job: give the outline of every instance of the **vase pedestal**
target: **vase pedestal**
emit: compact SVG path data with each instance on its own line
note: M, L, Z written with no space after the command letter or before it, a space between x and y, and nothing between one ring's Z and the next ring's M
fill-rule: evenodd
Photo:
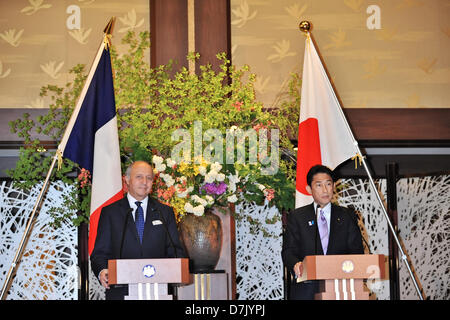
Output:
M231 213L235 207L227 208L228 212L224 213L214 209L214 213L221 219L222 235L222 243L219 260L214 270L201 272L191 273L191 280L190 284L178 287L178 300L196 300L196 296L200 300L232 300L236 299L236 260L235 227L235 221Z
M191 274L192 282L191 284L178 287L177 296L179 300L229 300L228 280L229 276L224 270L215 270L210 273L195 273Z

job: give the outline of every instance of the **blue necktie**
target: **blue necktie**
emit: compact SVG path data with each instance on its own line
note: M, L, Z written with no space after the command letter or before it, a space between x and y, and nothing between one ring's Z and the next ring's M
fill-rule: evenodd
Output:
M143 234L144 230L144 221L143 208L141 207L141 203L140 201L136 201L135 203L137 206L136 212L135 215L135 221L138 235L141 242L142 243Z

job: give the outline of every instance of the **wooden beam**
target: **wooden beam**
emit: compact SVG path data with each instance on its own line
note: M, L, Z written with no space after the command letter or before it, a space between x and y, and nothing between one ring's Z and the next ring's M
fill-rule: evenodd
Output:
M369 108L346 108L344 111L357 141L368 140L377 140L381 141L396 140L410 140L414 141L427 140L446 140L450 141L450 109L431 109L379 108L375 109Z
M219 71L220 61L216 58L216 54L224 51L231 62L231 48L230 7L230 0L195 0L195 50L201 55L196 65L196 73L199 74L199 66L202 65L211 64L213 68L216 72Z
M399 141L405 144L409 147L426 147L427 145L435 147L448 147L450 142L450 109L405 109L401 108L391 109L383 109L352 108L343 110L356 138L362 146L395 146ZM6 108L0 110L0 142L11 141L20 141L16 134L11 134L8 122L16 119L22 117L23 113L30 113L30 119L34 120L40 115L44 115L48 113L48 109L30 109ZM47 141L52 139L43 135L34 134L33 137Z
M171 60L177 61L177 65L174 65L173 69L176 73L181 67L188 67L188 63L186 57L188 53L188 32L187 25L188 21L187 8L187 0L150 0L150 12L151 54L151 67L156 67L163 64L167 64Z

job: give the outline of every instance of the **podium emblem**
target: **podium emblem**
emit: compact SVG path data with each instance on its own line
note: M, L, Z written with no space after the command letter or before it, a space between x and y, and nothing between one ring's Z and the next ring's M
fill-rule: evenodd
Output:
M354 265L352 261L348 260L347 260L342 263L342 271L344 271L346 273L351 273L354 269Z
M143 275L147 278L149 278L153 277L156 273L156 268L152 265L148 265L144 266L142 271Z

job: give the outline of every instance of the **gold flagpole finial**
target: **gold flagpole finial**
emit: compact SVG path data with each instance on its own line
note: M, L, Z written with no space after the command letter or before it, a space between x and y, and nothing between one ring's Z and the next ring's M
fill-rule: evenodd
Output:
M305 33L309 33L312 28L312 24L308 21L304 20L305 21L301 21L299 25L299 29L303 32Z
M113 16L109 21L104 30L104 33L110 35L112 34L114 28L116 17Z
M112 34L116 18L113 16L109 21L104 30L104 36L105 48L107 48L107 49L111 46L111 42Z

